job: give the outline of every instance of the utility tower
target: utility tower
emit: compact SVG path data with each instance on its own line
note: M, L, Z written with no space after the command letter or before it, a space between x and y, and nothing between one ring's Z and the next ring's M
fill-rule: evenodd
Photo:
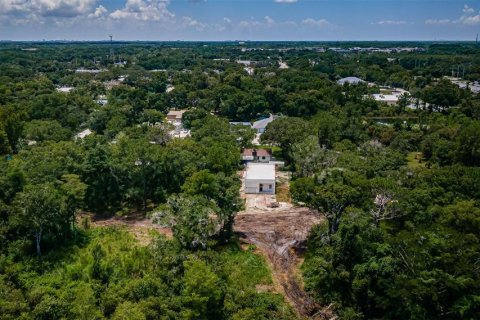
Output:
M110 56L112 60L112 62L115 62L114 56L113 41L113 35L109 35L110 41Z

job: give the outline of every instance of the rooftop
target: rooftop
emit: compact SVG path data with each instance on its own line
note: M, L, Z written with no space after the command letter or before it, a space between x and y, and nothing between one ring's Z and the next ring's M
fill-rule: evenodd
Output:
M178 119L182 119L183 113L187 111L188 110L170 110L167 115L167 116L169 119L173 118Z
M271 114L270 114L269 118L262 119L254 122L252 126L253 129L262 129L266 128L266 126L274 120L277 118Z
M242 153L242 156L253 156L253 154L254 150L256 150L257 154L257 156L261 157L264 156L269 156L271 155L269 150L265 149L248 149L244 149Z
M245 179L250 180L275 180L275 166L274 164L254 163L248 163L246 170L246 172Z
M399 96L398 95L388 94L372 94L373 98L377 101L389 101L396 102L399 100Z
M337 83L342 85L346 83L352 84L356 84L365 82L365 81L357 77L347 77L338 80Z

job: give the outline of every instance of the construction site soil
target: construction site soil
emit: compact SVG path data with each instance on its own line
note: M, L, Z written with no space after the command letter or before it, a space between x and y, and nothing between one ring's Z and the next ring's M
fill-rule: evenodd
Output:
M236 215L234 229L243 242L255 245L265 257L271 266L277 290L281 292L301 317L312 319L335 319L331 306L325 307L318 305L303 289L303 285L298 269L310 229L315 225L322 222L322 217L317 213L307 208L301 207L286 207L288 208L260 209L248 209Z

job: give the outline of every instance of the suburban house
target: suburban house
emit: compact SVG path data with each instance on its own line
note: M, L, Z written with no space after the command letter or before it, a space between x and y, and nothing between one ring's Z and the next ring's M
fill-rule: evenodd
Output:
M173 138L180 138L182 139L190 136L190 130L184 129L182 120L183 114L188 110L170 110L167 115L167 122L168 122L174 126L174 129L169 132L169 135Z
M252 162L250 161L257 162L263 162L267 163L271 161L272 158L271 151L266 149L244 149L242 152L242 161L245 162Z
M182 119L183 113L184 113L188 110L170 110L167 115L167 121L173 124L178 123L182 123Z
M267 194L275 194L275 165L266 163L257 163L251 162L247 164L245 176L245 193L248 194L262 193Z

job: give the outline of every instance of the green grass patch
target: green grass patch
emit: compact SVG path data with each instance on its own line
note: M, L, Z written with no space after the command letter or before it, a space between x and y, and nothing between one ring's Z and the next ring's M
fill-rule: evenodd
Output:
M239 248L235 248L231 247L219 253L219 265L225 274L228 274L227 279L227 284L240 290L255 289L256 285L262 284L265 285L272 285L272 279L268 265L262 257L249 250L244 251Z
M410 168L414 169L418 169L425 168L426 166L426 162L423 157L423 154L420 152L409 152L407 156L407 163L409 167Z

